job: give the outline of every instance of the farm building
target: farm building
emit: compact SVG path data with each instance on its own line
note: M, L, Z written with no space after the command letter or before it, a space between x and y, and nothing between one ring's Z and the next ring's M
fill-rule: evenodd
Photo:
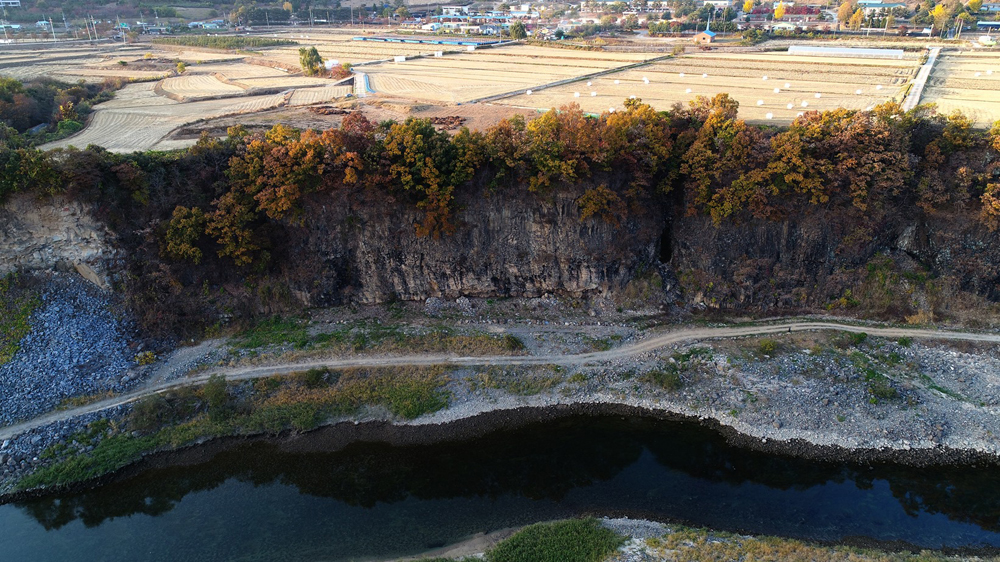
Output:
M695 35L693 39L695 43L700 44L709 44L714 42L716 38L716 33L708 29Z
M860 0L858 4L864 11L865 14L870 16L880 13L883 9L887 12L897 8L906 8L906 3L888 2L884 2L881 0Z
M0 0L0 7L21 7L21 0Z

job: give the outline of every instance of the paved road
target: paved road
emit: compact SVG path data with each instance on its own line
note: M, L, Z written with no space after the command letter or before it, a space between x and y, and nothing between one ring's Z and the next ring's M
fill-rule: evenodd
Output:
M722 327L684 328L648 338L632 344L605 351L577 354L553 354L522 356L492 356L458 357L452 355L428 354L376 357L333 358L259 366L224 368L209 370L180 380L152 383L122 395L76 408L52 412L16 425L0 428L0 440L7 439L35 428L135 401L143 397L205 382L213 375L219 374L232 381L246 380L317 368L384 367L445 365L466 366L489 365L529 365L552 364L570 367L629 358L673 344L691 341L809 331L835 330L893 338L936 339L1000 343L1000 335L923 329L883 328L824 322L797 321L784 323L738 327Z
M914 80L910 93L904 101L902 108L905 112L913 109L918 105L927 81L929 78L937 58L941 50L940 46L929 49L929 54L927 62L920 68L917 75Z

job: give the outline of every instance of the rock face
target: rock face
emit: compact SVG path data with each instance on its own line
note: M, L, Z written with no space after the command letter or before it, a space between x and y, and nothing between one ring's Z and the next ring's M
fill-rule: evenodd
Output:
M838 214L821 210L802 214L783 221L751 220L729 222L716 226L706 217L679 217L673 222L670 264L692 302L723 308L753 310L826 307L842 298L848 303L864 296L858 290L889 293L880 297L883 302L894 301L901 313L911 314L930 305L920 302L919 294L929 280L950 291L960 291L993 301L1000 300L1000 236L985 229L972 213L963 212L891 217L872 227ZM899 291L914 291L911 298L902 297Z
M0 276L14 271L75 270L88 280L102 288L108 288L108 276L110 264L116 253L108 243L110 237L106 228L95 220L81 204L57 197L43 200L31 194L17 194L0 208Z
M658 206L643 207L616 227L598 218L581 219L575 194L563 190L543 197L527 194L498 193L471 195L457 202L456 233L438 238L416 236L414 226L422 215L410 205L361 202L337 205L325 200L311 201L305 222L309 230L288 261L295 265L289 276L294 294L310 304L327 304L348 300L369 303L398 299L423 300L434 296L443 298L500 296L533 297L549 293L578 294L620 289L640 270L658 265L659 240L667 217Z

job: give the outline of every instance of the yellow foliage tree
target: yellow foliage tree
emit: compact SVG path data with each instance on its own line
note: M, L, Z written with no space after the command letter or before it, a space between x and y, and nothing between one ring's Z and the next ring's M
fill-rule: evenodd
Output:
M865 16L864 9L858 8L850 18L849 23L851 30L859 31L864 21Z
M751 13L754 7L754 0L745 0L743 4L743 10L741 10L745 13Z
M849 1L842 3L838 9L837 16L838 21L841 27L845 27L852 14L853 14L855 9L853 3Z
M948 18L948 12L946 7L942 4L938 4L930 11L930 15L933 19L934 23L933 31L937 31L944 26Z
M775 9L773 14L774 20L779 20L783 18L786 12L785 4L779 2L779 3Z

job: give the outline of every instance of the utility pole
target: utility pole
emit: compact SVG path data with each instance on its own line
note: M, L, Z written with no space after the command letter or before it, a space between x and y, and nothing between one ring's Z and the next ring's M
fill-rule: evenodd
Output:
M52 35L52 41L56 43L56 38L52 21L51 16L48 21L49 21L50 25L50 31Z

